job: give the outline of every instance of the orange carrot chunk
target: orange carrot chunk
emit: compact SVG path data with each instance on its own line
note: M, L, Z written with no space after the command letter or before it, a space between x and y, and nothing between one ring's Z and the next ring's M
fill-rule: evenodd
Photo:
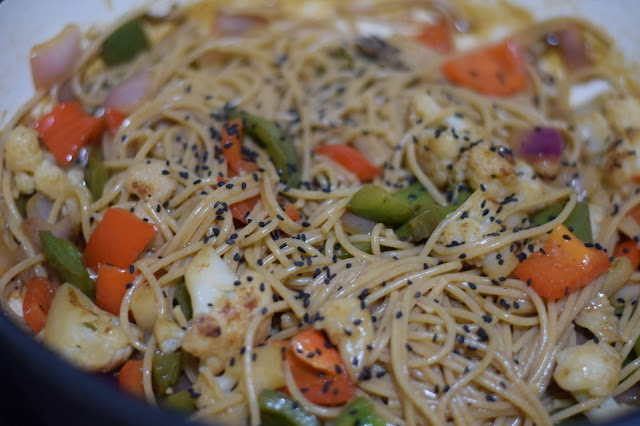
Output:
M543 249L532 254L515 268L513 272L517 278L527 282L540 296L551 299L556 299L584 287L608 269L610 265L609 259L606 253L593 247L588 247L563 225L559 224L553 230L548 241L544 244Z
M137 258L144 248L153 237L157 231L155 226L142 220L134 214L124 209L112 207L106 210L102 220L96 227L91 235L83 256L84 264L96 271L100 263L107 263L122 268L128 268Z
M331 145L321 145L315 149L315 153L323 155L328 157L356 175L362 181L370 181L382 174L382 170L372 165L366 157L359 151L351 146L338 144Z
M118 130L124 121L127 117L126 114L118 110L111 108L107 108L105 111L104 116L109 133L113 136Z
M98 266L98 274L96 286L96 303L98 307L115 315L119 315L121 304L127 290L127 286L132 282L137 274L132 274L129 269L123 269L103 263Z
M118 380L119 389L128 394L136 397L143 398L145 397L143 382L143 360L128 360L121 368L119 373Z
M440 18L435 24L425 25L420 32L415 36L415 40L441 53L449 53L453 48L453 42L449 25L446 19Z
M86 114L79 102L69 102L57 106L49 113L39 119L34 127L39 133L44 143L60 165L67 166L74 159L78 152L86 143L96 140L105 127L103 119Z
M640 250L637 243L634 241L629 239L619 243L615 248L613 255L615 258L622 257L627 257L630 261L634 270L637 270L640 265Z
M259 169L258 165L249 159L244 157L242 153L242 138L243 136L242 119L234 119L225 123L222 129L221 135L222 153L229 166L230 176L254 173Z
M292 204L286 204L283 210L284 210L285 214L292 220L295 221L299 221L300 219L300 214L297 208Z
M33 277L28 283L23 302L23 309L24 317L27 323L35 333L39 333L43 328L46 322L46 317L56 290L56 286L51 281L46 278L40 277Z
M462 86L486 95L505 97L515 94L526 88L528 82L523 60L516 44L510 41L505 41L499 44L487 47L478 51L474 51L453 59L445 63L442 68L445 77L455 84Z

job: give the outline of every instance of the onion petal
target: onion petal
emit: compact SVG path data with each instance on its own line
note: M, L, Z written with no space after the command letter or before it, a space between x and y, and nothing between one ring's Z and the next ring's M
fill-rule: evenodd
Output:
M520 156L532 158L558 158L562 155L563 149L563 143L561 135L558 129L537 127L534 130L525 135L520 145Z
M369 234L377 223L361 217L348 212L343 214L342 219L342 224L345 231L351 234Z
M221 11L216 17L214 25L214 33L216 34L228 36L236 36L243 35L255 26L264 24L266 21L260 17L247 15L237 15L227 14Z
M565 28L558 32L559 46L567 66L571 70L577 70L591 64L591 61L587 53L587 46L585 38L580 29L574 24L568 24Z
M64 80L70 76L79 57L81 52L81 33L79 28L75 25L71 24L66 26L61 33L52 39L44 43L32 47L30 60L32 76L35 88L39 90L43 89L47 89L53 85Z
M132 112L138 104L149 96L151 85L151 71L145 70L131 76L120 83L111 90L105 102L105 106L119 110L127 114Z

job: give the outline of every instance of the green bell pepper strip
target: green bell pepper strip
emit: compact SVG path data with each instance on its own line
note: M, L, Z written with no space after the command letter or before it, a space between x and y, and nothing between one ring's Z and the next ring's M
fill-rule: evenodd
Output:
M263 390L258 397L262 426L321 426L319 420L287 395L281 392L272 390Z
M593 238L591 226L588 202L583 201L579 201L563 223L569 229L579 238L584 242L593 242ZM541 210L535 213L532 218L533 225L538 226L545 224L554 219L560 214L567 203L556 203Z
M101 149L98 148L91 151L87 165L85 181L94 201L101 198L104 190L105 185L109 177L109 172L103 161L103 157Z
M340 246L334 250L334 253L338 259L346 259L355 257L343 247ZM364 252L370 254L372 253L372 251L370 243L360 242L355 242L357 243L352 243L355 247Z
M44 252L49 262L61 279L74 285L90 298L95 300L95 289L96 285L95 281L91 279L87 270L82 261L82 254L76 245L68 240L55 237L51 231L39 231L39 238Z
M398 226L407 221L415 211L417 207L401 200L395 197L385 189L379 186L372 184L367 184L354 194L348 204L351 211L355 214L370 220L383 223L388 226Z
M152 380L154 389L157 395L164 395L166 391L170 386L174 386L178 381L182 372L182 354L180 351L168 352L156 351L153 356L152 365Z
M16 207L22 218L26 218L26 207L28 202L31 197L31 195L20 194L16 200L15 201Z
M245 111L233 110L229 112L229 118L239 118L243 120L243 126L245 131L250 135L262 146L266 149L283 181L291 187L297 188L300 186L301 172L301 163L294 146L292 137L277 125L276 123L254 115Z
M186 320L190 320L193 315L191 299L188 289L184 280L178 284L174 293L174 299L176 303L180 306Z
M105 62L109 66L118 65L129 61L135 57L141 51L148 49L149 42L142 26L142 21L139 17L127 22L117 29L103 42L101 54Z
M336 420L335 426L385 426L386 422L376 413L372 402L368 399L364 397L358 397L342 408Z
M170 395L168 395L161 399L161 406L168 409L180 412L187 414L194 412L196 409L196 398L193 397L190 392L186 390L181 391Z

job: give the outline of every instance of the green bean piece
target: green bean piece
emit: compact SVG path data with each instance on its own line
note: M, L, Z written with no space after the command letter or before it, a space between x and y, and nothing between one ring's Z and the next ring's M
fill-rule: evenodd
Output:
M335 426L385 426L386 422L376 413L372 402L365 397L360 396L355 399L344 407L340 412L337 419L336 418Z
M26 218L26 207L28 202L31 197L31 195L20 194L16 200L15 201L16 206L22 218Z
M85 181L94 201L101 198L104 190L105 185L109 177L109 172L103 161L102 149L96 148L90 153L87 165Z
M266 149L279 174L284 182L291 187L297 188L300 186L301 172L301 163L296 152L291 135L278 126L276 123L255 115L249 113L245 111L234 110L229 113L229 118L239 118L243 120L243 128L250 135L262 146Z
M113 32L103 43L101 54L105 62L109 66L118 65L129 61L135 57L141 51L148 49L149 42L142 25L142 21L139 17L127 22Z
M281 392L272 390L263 390L260 394L258 399L262 423L261 421L262 426L321 426L319 420L305 408L301 406L287 395Z
M152 378L154 390L158 396L164 395L166 391L170 386L174 386L178 381L182 372L182 354L180 351L168 352L156 351L153 356L152 367Z
M579 238L584 242L593 242L593 238L590 220L589 206L587 201L579 201L563 223L569 229ZM535 213L532 218L533 225L538 226L543 225L556 218L562 211L567 203L557 203L540 210Z
M162 407L172 410L187 414L194 412L196 409L196 400L188 390L182 390L182 391L168 395L161 399L161 403Z
M338 259L346 259L355 257L343 247L340 246L334 250L334 253ZM355 247L364 252L370 254L372 253L372 251L370 243L362 242L355 242L357 243L352 243Z
M89 297L95 300L95 281L91 279L87 270L82 261L82 254L76 245L68 240L55 237L51 231L39 231L39 238L44 252L49 262L61 279L74 285Z
M363 186L360 190L356 192L349 202L349 208L355 214L370 220L383 223L388 226L399 226L409 219L418 206L409 204L396 198L390 193L382 187L372 184L368 184Z
M183 313L186 319L189 320L192 318L193 314L192 308L191 299L188 289L184 280L178 284L174 293L174 301L180 306Z

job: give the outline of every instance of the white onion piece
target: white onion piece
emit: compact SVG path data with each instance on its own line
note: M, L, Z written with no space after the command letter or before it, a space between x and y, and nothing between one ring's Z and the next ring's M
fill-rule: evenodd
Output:
M77 100L73 92L72 85L70 80L67 80L59 86L57 97L59 103L64 103L71 102Z
M33 81L36 89L47 89L53 85L64 80L70 76L81 52L81 33L79 29L76 25L71 24L66 26L61 33L52 39L44 43L34 46L31 51L31 57L30 62Z
M105 106L119 110L127 114L132 112L138 104L149 96L151 87L151 71L145 70L131 76L112 89L105 102Z
M55 237L68 240L74 240L77 234L78 228L78 224L72 217L67 215L62 217L54 226L44 220L36 218L28 218L23 221L22 228L27 237L36 249L41 250L39 231L51 231Z
M342 219L342 224L345 231L351 234L369 234L377 223L348 212L343 214Z
M38 219L42 220L47 221L53 206L53 201L47 197L41 194L37 193L28 200L26 207L26 212L27 218L34 219Z

